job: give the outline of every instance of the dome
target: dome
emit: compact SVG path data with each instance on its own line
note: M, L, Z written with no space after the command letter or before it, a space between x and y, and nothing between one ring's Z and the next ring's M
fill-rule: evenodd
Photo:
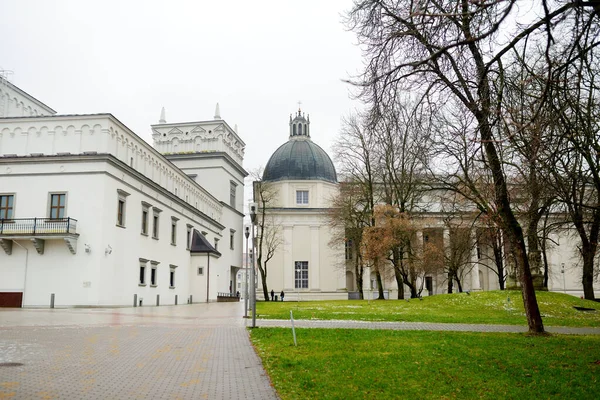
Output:
M263 175L263 181L298 180L322 180L334 183L338 183L335 169L331 160L325 151L320 147L307 138L305 139L293 138L281 146L273 153L266 166Z
M289 141L280 146L273 154L266 165L263 175L263 181L298 180L320 180L337 183L337 178L335 169L331 160L325 151L310 140L310 119L303 116L299 110L293 121L290 114L290 132Z

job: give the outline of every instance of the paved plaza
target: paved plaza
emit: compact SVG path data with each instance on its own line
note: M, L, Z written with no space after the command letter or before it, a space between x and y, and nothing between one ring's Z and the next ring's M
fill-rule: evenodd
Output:
M0 398L29 399L278 399L250 342L243 317L243 303L212 303L207 304L133 308L93 309L0 309Z

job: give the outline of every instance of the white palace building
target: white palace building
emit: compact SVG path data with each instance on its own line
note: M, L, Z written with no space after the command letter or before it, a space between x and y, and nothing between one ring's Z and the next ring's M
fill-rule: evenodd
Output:
M243 220L243 181L247 173L242 167L245 145L234 129L221 119L218 107L212 120L183 123L167 123L163 111L159 123L151 127L154 146L148 144L111 114L62 115L4 79L0 77L0 306L26 307L168 305L215 301L220 293L226 295L235 291L237 272L242 266Z

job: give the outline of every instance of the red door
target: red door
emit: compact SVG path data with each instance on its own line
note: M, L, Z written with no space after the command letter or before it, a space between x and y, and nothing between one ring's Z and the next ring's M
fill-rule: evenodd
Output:
M22 306L22 302L23 292L0 292L0 307L15 307L19 308Z

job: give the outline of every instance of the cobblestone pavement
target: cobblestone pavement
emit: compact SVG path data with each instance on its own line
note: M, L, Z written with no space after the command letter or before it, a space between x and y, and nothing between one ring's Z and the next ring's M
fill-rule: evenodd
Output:
M529 331L527 326L502 325L466 324L440 323L412 322L387 322L324 320L294 320L295 327L300 328L328 328L351 329L369 329L392 330L420 330L443 331L495 332L511 332L516 333ZM565 334L600 334L600 328L591 328L555 327L547 326L545 328L547 332ZM257 326L262 327L291 327L291 320L257 320Z
M0 398L31 399L278 399L251 344L245 326L242 303L212 303L208 304L136 308L27 310L15 309L0 309Z

